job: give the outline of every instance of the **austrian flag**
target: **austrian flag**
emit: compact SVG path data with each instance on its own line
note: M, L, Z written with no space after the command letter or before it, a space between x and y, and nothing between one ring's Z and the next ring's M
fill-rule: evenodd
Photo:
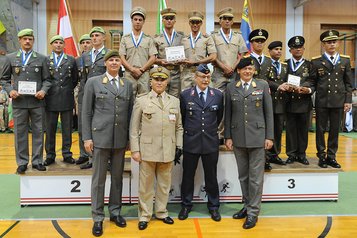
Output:
M77 46L75 42L71 25L70 21L69 12L67 6L67 1L65 0L60 0L60 4L58 14L58 19L57 34L62 36L64 38L65 42L65 47L64 52L69 55L71 55L75 57L78 56L78 51Z

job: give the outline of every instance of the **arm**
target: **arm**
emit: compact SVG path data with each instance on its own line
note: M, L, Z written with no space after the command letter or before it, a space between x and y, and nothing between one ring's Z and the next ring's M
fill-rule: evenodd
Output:
M142 112L143 114L142 109L140 103L140 98L137 98L134 103L133 110L131 115L130 128L130 145L132 154L135 152L139 152L140 154L140 142L139 144L140 138L141 122Z
M36 92L35 97L40 100L44 98L50 88L51 88L52 84L52 79L49 68L48 67L49 63L49 59L45 57L43 61L42 62L42 86L40 91Z
M181 113L179 110L178 113L176 123L176 147L180 149L182 149L183 145L183 131L182 122ZM180 103L178 99L177 105L178 103L178 108L180 107Z
M73 89L77 86L79 79L78 67L77 66L76 60L74 60L71 74L72 78L72 83Z

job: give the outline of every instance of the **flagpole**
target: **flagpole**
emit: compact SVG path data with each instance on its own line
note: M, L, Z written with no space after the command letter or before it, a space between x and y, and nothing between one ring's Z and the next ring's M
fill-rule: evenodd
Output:
M77 53L77 55L81 55L79 53L77 42L77 34L72 24L71 25L71 31L72 29L73 38L75 45ZM73 22L71 12L70 6L68 2L70 0L65 0L65 3L68 11L68 15L71 23L72 23Z
M251 20L251 24L250 24L252 29L254 29L254 21L252 12L252 8L250 2L250 0L247 0L248 4L249 11L250 15L249 15Z

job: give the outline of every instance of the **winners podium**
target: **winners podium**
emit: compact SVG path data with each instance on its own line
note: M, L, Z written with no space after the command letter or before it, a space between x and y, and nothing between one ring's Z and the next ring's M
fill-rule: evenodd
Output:
M28 169L25 175L20 176L20 205L27 205L70 204L90 204L91 200L91 170L81 170L79 166L66 164L58 160L44 172ZM263 201L281 201L338 200L338 172L343 170L330 168L323 169L317 166L317 159L313 158L309 158L310 165L306 166L296 162L287 166L272 165L273 171L265 173L264 180ZM234 155L232 151L220 151L217 173L220 192L220 198L222 202L240 202L242 198L241 188L238 179L238 171ZM139 166L137 162L131 161L130 156L126 156L123 178L123 203L138 203ZM170 192L170 202L180 202L180 191L182 175L182 158L181 163L174 166L172 176L172 184ZM202 164L200 161L196 174L195 181L194 202L206 202L206 196ZM110 176L108 171L105 192L105 202L108 202L110 183Z

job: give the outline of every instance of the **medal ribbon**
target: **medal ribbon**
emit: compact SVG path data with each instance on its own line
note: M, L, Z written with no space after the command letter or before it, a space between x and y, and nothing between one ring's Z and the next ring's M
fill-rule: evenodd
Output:
M94 52L94 50L92 50L90 54L92 62L93 64L95 62L97 55L98 55L102 52L103 48L102 50L97 52L97 54L93 54Z
M169 38L165 30L166 29L163 29L163 33L166 40L169 46L172 46L176 33L176 32L177 31L173 30L170 40Z
M295 67L295 64L292 58L290 60L290 65L293 72L295 73L300 67L304 62L306 60L302 59L300 62L299 60L299 64Z
M201 36L201 32L199 32L197 36L195 37L197 38L193 38L192 33L191 31L190 36L190 44L192 49L196 48L195 47L195 45L197 41L200 37Z
M276 61L273 63L274 68L275 67L277 74L278 75L282 74L281 73L282 66L280 62ZM278 67L277 65L278 62Z
M136 41L135 36L133 32L131 32L132 41L133 41L135 47L136 47L137 49L140 44L142 40L143 34L142 30L137 40Z
M220 28L220 32L224 40L227 44L229 44L232 38L232 30L230 29L228 40L226 37L225 33L224 33L222 28Z
M324 57L334 65L336 65L336 64L340 59L340 55L337 53L333 60L329 59L331 58L327 56L325 52Z
M56 54L53 52L52 52L54 60L54 64L56 69L58 68L62 61L64 56L64 55L63 51L59 56L58 55L59 59L57 59L57 54Z
M26 56L25 52L21 50L22 54L22 66L26 66L33 52L32 50L26 54L28 55Z

